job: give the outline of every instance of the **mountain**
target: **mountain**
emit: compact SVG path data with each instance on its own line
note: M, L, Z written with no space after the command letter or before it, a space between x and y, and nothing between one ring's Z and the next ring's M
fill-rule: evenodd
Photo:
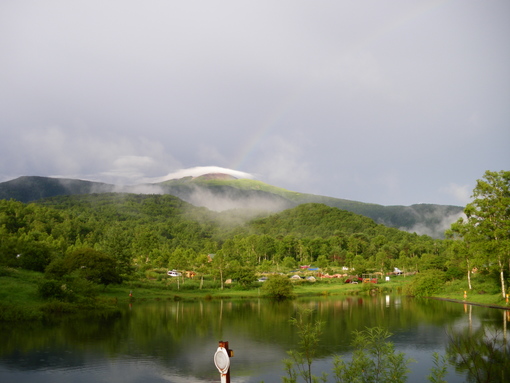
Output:
M165 181L160 183L122 186L82 180L27 176L0 183L0 199L15 199L25 203L54 196L65 195L119 192L142 194L170 194L196 206L202 206L217 211L237 209L242 210L263 211L267 214L282 211L306 203L319 203L369 217L377 223L411 232L428 235L434 238L441 238L448 227L461 216L464 208L459 206L428 204L419 204L408 206L387 206L290 191L255 180L236 178L225 174L216 173L195 177L188 177Z
M256 208L274 211L280 211L307 203L318 203L348 211L371 218L377 223L411 232L428 235L435 238L442 238L445 230L463 214L463 207L448 205L426 204L417 204L409 206L386 206L336 198L290 191L250 179L220 179L186 177L178 180L171 180L157 184L165 193L174 195L196 206L204 206L214 210L226 210L226 208Z
M62 195L88 194L112 192L116 189L115 185L106 184L102 183L72 179L43 177L35 176L23 176L12 180L0 183L0 199L14 199L26 203L45 198Z

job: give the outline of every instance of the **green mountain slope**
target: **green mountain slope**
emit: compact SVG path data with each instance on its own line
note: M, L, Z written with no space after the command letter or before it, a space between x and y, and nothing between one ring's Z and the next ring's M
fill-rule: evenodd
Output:
M369 217L379 224L421 234L426 234L435 238L442 238L444 231L463 213L463 208L458 206L423 204L407 206L386 206L291 191L254 180L238 179L222 174L212 174L194 178L190 177L153 184L126 186L118 186L89 181L40 177L22 177L6 182L0 183L0 199L15 199L25 203L54 196L98 193L121 192L140 194L171 194L193 205L204 207L214 211L241 210L267 214L282 211L305 203L319 203Z
M298 206L267 217L251 221L250 225L257 233L277 236L296 235L302 237L319 237L324 238L336 235L350 235L355 233L372 232L378 225L372 219L347 211L317 203L305 203Z
M448 205L424 204L417 204L409 206L386 206L311 194L295 192L263 183L259 181L246 179L216 179L192 178L167 181L158 185L162 187L166 193L175 195L182 199L195 205L203 206L216 210L225 210L214 208L222 205L222 200L229 201L229 208L257 207L263 209L274 211L281 211L299 205L307 203L319 203L345 210L371 218L377 223L396 228L420 234L424 234L437 238L442 238L444 231L463 213L463 207Z
M383 237L385 243L391 242L396 243L422 241L434 242L429 236L419 236L400 230L376 223L370 218L344 210L317 203L306 203L270 216L250 221L248 225L252 232L261 235L266 235L277 238L284 238L288 236L315 241L318 238L329 239L336 243L345 243L354 238L366 244L379 241Z
M116 186L102 183L72 179L55 178L32 176L23 176L12 180L0 183L0 199L14 199L24 203L46 198L61 195L69 195L113 192Z

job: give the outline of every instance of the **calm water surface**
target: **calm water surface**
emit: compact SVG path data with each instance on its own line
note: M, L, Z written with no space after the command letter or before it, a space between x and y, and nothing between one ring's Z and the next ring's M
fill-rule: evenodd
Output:
M396 296L355 297L300 299L292 302L274 303L264 300L181 302L133 303L124 307L122 315L106 318L78 318L57 320L47 323L0 324L0 382L30 383L87 382L151 383L162 382L219 382L220 376L213 363L213 356L220 340L228 341L235 354L231 361L231 382L280 382L284 374L282 360L287 356L286 351L296 347L298 340L294 328L289 325L289 318L295 317L299 308L313 308L315 318L326 322L318 358L314 365L314 373L319 376L322 370L330 371L334 355L351 355L351 331L380 325L394 334L391 339L397 349L417 361L410 366L409 382L425 382L433 364L432 353L444 354L450 340L449 334L473 334L486 327L504 334L510 315L507 311L433 300L419 300ZM447 381L453 383L466 381L466 374L450 366Z

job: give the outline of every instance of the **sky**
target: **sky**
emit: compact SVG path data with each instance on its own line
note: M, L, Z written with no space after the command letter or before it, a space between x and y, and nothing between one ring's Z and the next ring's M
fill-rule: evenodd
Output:
M192 172L219 170L255 179L290 190L385 205L428 203L464 206L485 171L510 170L510 2L506 0L312 0L202 0L44 0L0 0L0 182L27 175L76 178L120 184L149 182Z

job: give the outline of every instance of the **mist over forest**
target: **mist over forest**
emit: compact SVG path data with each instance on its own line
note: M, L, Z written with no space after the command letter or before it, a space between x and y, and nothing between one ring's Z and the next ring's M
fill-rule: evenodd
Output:
M250 216L279 212L306 203L320 203L366 216L381 224L414 233L428 235L434 238L442 238L446 229L462 215L462 207L445 205L419 204L408 206L385 206L311 194L294 192L251 179L238 179L229 175L216 173L193 177L165 180L159 183L131 185L114 185L89 181L43 177L22 177L6 182L0 183L0 198L8 199L12 198L24 202L30 202L53 196L116 192L120 193L173 195L193 205L203 207L218 212L236 209L251 211Z

